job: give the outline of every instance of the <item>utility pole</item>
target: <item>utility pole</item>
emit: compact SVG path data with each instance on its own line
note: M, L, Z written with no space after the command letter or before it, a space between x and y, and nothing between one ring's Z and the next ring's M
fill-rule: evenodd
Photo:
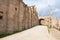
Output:
M49 27L52 27L52 9L50 9L49 21Z

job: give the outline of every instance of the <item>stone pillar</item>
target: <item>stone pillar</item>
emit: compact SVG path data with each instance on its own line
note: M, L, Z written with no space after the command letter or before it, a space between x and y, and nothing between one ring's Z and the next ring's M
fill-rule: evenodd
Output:
M38 15L36 11L35 6L32 6L32 18L31 16L32 20L31 18L32 22L32 27L38 25Z
M18 31L18 17L19 5L19 1L15 0L12 1L12 0L9 1L9 5L8 18L8 22L7 33L13 33L17 31Z
M24 24L23 26L24 21L23 23L24 17L24 12L25 6L24 8L24 3L20 1L20 8L19 19L19 29L21 32L24 28Z
M28 25L29 23L28 28L31 28L32 24L31 23L31 7L29 7L29 12L28 17L29 15L28 23Z
M29 6L25 5L25 15L24 13L25 17L24 15L25 19L24 21L25 29L28 29L28 17L29 19L28 13L29 15L28 11L28 7Z

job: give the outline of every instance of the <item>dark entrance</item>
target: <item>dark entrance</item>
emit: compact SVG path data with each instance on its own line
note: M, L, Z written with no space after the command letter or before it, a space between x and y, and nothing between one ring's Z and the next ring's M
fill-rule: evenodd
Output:
M40 22L44 20L45 19L39 19L39 25L44 25Z

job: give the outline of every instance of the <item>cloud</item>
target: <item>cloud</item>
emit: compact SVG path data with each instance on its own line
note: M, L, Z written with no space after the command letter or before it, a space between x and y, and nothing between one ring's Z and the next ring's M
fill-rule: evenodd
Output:
M38 12L42 10L44 10L49 6L45 4L41 4L36 6L38 11ZM42 5L42 6L41 7L41 5Z
M52 6L56 4L56 1L54 0L48 0L48 5Z
M24 0L25 3L29 5L37 5L35 6L39 9L37 10L41 10L47 8L48 5L52 6L55 5L55 0Z
M49 13L48 9L49 11L51 7L53 10L52 11L54 16L59 17L60 17L60 0L24 0L24 1L26 4L31 6L32 5L36 5L38 13L40 14L38 15L43 15L43 16L48 14Z
M60 9L56 8L52 11L55 12L60 12Z

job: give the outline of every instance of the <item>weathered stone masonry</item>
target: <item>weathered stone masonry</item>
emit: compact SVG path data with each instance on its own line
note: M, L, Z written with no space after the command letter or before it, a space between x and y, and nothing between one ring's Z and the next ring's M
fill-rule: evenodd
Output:
M31 7L26 5L23 1L24 0L0 0L0 34L4 34L13 33L17 31L21 31L32 27L36 25L38 25L38 16L36 11L35 6L31 6Z

